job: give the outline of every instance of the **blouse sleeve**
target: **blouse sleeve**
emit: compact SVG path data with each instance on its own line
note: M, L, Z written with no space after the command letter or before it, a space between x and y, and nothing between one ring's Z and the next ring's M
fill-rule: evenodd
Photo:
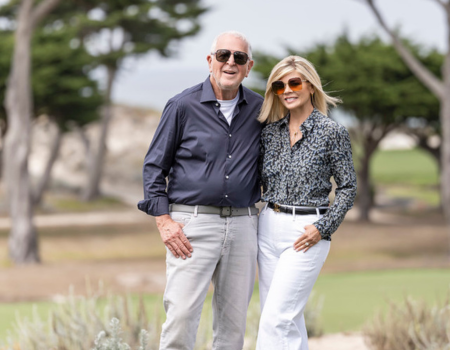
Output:
M329 159L331 171L337 186L335 193L335 200L323 217L316 222L314 224L320 232L323 239L330 240L331 235L336 231L343 220L348 210L352 208L356 194L357 186L356 174L353 163L351 144L348 131L341 125L330 143L329 155Z

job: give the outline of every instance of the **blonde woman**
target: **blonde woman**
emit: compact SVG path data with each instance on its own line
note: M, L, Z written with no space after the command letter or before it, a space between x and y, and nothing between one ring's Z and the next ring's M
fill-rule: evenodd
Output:
M339 99L328 96L323 90L319 76L311 63L300 56L288 56L273 68L267 84L265 99L259 118L260 122L267 123L261 135L261 163L260 168L263 187L263 199L267 204L259 216L258 253L260 296L262 312L256 350L280 350L285 349L308 350L307 334L303 314L307 300L329 252L331 237L343 220L346 213L352 206L356 193L356 177L352 160L351 144L347 130L327 116L328 105L335 106ZM330 177L333 177L337 185L334 202L330 206L328 197L332 188Z

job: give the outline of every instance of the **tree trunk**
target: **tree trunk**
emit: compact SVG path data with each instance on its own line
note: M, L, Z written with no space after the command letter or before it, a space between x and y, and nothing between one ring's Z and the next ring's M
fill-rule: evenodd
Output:
M102 177L106 152L106 144L109 128L110 121L112 116L112 105L111 101L112 89L117 70L116 68L111 67L107 67L108 72L107 75L107 86L105 94L105 102L102 111L101 128L97 147L93 147L93 142L90 143L89 152L87 159L88 180L82 198L88 201L98 198L101 194L100 189L100 182Z
M63 134L59 126L56 124L56 134L53 139L50 150L50 154L48 159L43 173L34 192L33 199L33 205L40 205L42 201L43 195L48 186L50 180L53 167L58 155L62 139Z
M441 195L441 201L445 217L448 224L450 224L450 101L448 98L441 101L441 109L440 113L442 129L441 158L441 175L440 179ZM447 73L446 90L447 96L450 96L450 67ZM447 60L450 61L450 55L448 55Z
M33 222L33 210L28 169L28 157L30 149L30 123L32 111L31 86L30 80L31 66L31 39L32 33L31 20L33 0L23 0L19 11L12 65L6 93L6 108L8 120L8 131L5 138L4 157L4 177L12 226L9 238L9 255L14 263L19 264L39 262L38 244L36 232Z
M6 186L7 198L12 225L9 237L9 255L12 261L17 264L36 263L40 260L38 248L37 234L33 222L33 210L31 189L28 168L28 158L30 150L31 118L33 109L32 104L31 81L31 40L34 28L45 16L49 12L57 5L60 0L43 0L33 9L33 0L22 0L17 19L17 28L15 34L15 42L10 74L6 90L5 105L8 129L6 134L3 155L3 175Z
M370 217L369 214L372 207L372 187L370 179L370 161L371 155L365 153L361 158L360 164L360 168L358 170L358 201L359 217L359 221L364 222L370 221Z

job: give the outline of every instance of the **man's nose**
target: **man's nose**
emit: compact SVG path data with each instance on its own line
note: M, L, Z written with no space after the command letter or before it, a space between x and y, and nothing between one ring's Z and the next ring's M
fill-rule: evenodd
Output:
M234 53L231 53L231 54L228 60L227 59L227 64L230 65L235 65L234 57Z

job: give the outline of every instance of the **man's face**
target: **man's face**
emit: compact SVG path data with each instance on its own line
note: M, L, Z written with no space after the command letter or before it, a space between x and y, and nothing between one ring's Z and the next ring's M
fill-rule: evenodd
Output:
M242 65L239 65L235 63L233 54L231 54L227 62L219 62L214 55L209 54L207 58L211 75L211 82L215 91L236 91L245 77L247 77L254 63L252 60L248 60L246 64ZM225 49L229 50L233 53L236 51L244 52L248 54L248 47L246 43L237 37L229 35L223 35L217 40L216 50Z

